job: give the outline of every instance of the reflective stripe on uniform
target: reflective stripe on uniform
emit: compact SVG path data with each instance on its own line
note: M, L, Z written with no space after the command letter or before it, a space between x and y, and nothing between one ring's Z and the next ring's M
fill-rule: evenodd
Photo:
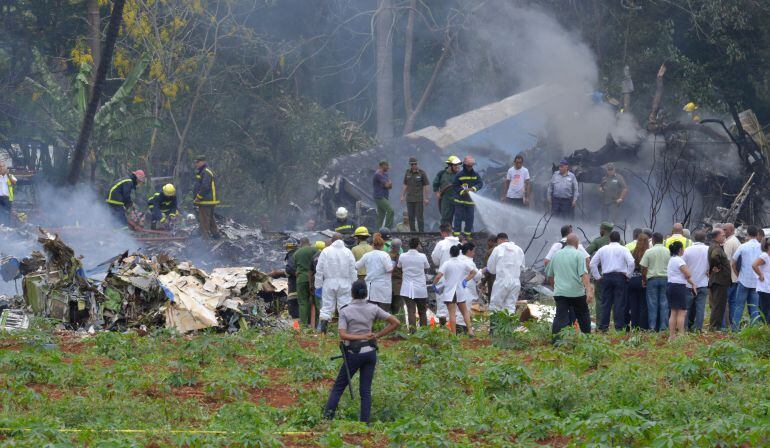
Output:
M9 189L9 201L12 202L14 201L14 186L10 179L10 177L7 181L7 182Z
M125 202L119 201L112 199L112 196L114 192L118 187L127 182L132 182L132 179L128 178L130 179L124 179L114 184L110 190L109 191L108 197L106 201L109 204L114 205L125 206Z
M335 232L339 232L343 230L347 230L355 228L352 226L354 225L348 224L347 225L343 225L335 228Z
M198 200L198 198L194 199L194 204L203 205L215 205L220 203L217 198L216 191L216 187L214 179L214 174L209 168L205 168L205 170L211 177L211 195L212 199L206 201ZM196 175L197 178L200 178L200 175ZM200 194L197 195L200 196Z

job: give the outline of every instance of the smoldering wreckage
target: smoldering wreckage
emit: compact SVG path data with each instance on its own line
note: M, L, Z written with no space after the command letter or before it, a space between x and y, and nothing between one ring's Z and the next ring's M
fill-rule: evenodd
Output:
M59 322L62 329L86 331L121 331L132 330L143 332L164 327L183 333L210 328L221 332L234 332L244 328L281 329L291 328L292 322L283 317L288 297L288 281L284 278L274 278L256 267L215 267L208 272L187 261L181 261L168 253L184 254L181 237L153 237L152 245L147 247L146 253L124 252L91 269L85 270L82 259L59 235L38 227L33 235L31 227L15 229L0 226L0 232L13 232L17 237L34 238L43 249L21 259L10 257L0 258L0 275L4 281L18 281L21 285L21 295L0 297L0 328L8 330L28 328L31 315L38 316ZM224 226L223 239L212 244L210 251L215 252L231 245L239 250L229 253L233 261L238 254L254 253L261 259L259 265L282 266L285 252L282 248L285 239L316 235L315 239L325 239L331 232L327 231L298 234L275 233L265 236L258 230L234 224L230 221ZM522 296L534 300L549 290L542 288L543 276L533 270L528 270L521 276L524 284ZM535 306L524 314L537 316L548 314L548 310ZM426 243L430 249L439 239L433 235ZM476 309L484 309L483 302Z
M69 329L127 330L165 327L184 332L210 328L231 332L249 326L288 327L292 324L280 317L288 297L288 282L267 276L266 271L284 266L284 240L308 235L311 240L327 239L329 231L299 233L281 232L264 233L228 220L221 223L223 238L205 249L211 257L200 257L185 240L197 230L193 227L181 228L171 235L146 231L132 236L144 246L143 252L122 253L86 272L77 254L66 244L69 234L83 232L78 228L45 229L0 227L0 233L17 232L16 238L39 241L44 252L33 252L26 258L0 258L0 271L4 281L19 280L22 285L22 296L0 297L0 308L5 308L0 323L4 328L23 328L29 324L29 313L57 320ZM689 115L681 117L660 109L665 66L658 74L658 86L645 127L635 122L636 137L621 139L609 134L605 145L594 151L582 148L566 156L579 181L584 184L600 183L604 165L613 162L639 183L638 188L649 194L650 216L634 220L648 225L664 200L673 203L675 219L695 226L729 222L764 224L770 206L767 202L770 171L770 144L753 112L731 109L732 123ZM332 223L337 206L346 206L356 222L374 228L375 203L369 192L374 162L387 157L395 173L403 172L409 156L417 155L422 168L434 173L443 168L443 160L453 152L469 153L478 160L488 193L499 188L513 155L498 150L469 146L466 139L504 122L519 128L534 113L560 98L554 86L541 86L449 119L442 128L432 126L363 152L333 160L328 170L318 180L318 192L313 202L318 223ZM529 253L530 267L521 274L523 317L549 318L553 310L536 302L551 294L538 267L540 254ZM545 133L524 154L531 172L550 172L565 150ZM287 221L306 219L310 213L291 203L287 213ZM428 254L439 238L436 234L419 234ZM634 84L624 81L622 104L627 105ZM439 214L431 207L426 212L426 224L432 228ZM484 258L486 248L480 243L476 250L477 266ZM620 109L621 102L605 96L603 104ZM734 155L737 165L720 163ZM480 309L487 299L482 290Z

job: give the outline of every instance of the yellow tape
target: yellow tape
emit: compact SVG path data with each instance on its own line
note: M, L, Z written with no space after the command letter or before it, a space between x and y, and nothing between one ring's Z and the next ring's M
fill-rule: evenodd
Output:
M245 434L246 432L215 430L176 429L92 429L70 428L60 428L56 429L50 428L14 428L0 427L0 432L30 432L44 429L51 430L63 433L81 433L85 432L104 433L142 434L166 433L177 434L197 434L220 435L226 435ZM278 435L285 436L308 435L314 435L317 433L310 431L286 431L275 433Z

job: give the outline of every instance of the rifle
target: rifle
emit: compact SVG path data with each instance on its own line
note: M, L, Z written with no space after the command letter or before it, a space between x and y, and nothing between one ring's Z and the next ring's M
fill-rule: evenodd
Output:
M343 366L344 366L348 381L348 389L350 393L351 399L355 400L352 388L352 380L348 362L347 358L347 354L345 344L340 340L339 347L342 355L335 356L330 359L334 360L342 358L343 362Z

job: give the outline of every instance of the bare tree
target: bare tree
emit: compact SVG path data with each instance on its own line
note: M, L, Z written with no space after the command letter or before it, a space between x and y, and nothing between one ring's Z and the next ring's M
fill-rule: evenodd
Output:
M393 102L394 98L393 79L393 58L392 33L394 18L392 0L380 0L379 6L375 16L376 65L376 111L377 137L380 142L390 141L394 137L393 120Z

